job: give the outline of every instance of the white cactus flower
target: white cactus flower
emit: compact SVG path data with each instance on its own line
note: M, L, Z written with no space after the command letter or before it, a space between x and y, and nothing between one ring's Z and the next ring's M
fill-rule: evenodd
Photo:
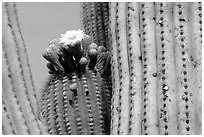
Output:
M66 31L66 32L65 34L61 34L61 36L59 39L60 41L58 42L64 44L64 46L68 46L66 45L73 47L78 43L82 41L83 40L85 35L83 31L79 29L80 30L75 31L77 30Z

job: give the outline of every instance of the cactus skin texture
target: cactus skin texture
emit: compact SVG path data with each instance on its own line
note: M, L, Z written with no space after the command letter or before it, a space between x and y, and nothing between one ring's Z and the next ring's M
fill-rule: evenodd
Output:
M41 120L47 125L49 134L62 135L97 135L110 134L110 123L111 89L110 90L111 84L107 80L111 81L110 75L110 59L109 52L106 52L105 46L101 48L105 49L99 53L100 49L97 44L93 43L88 43L89 36L86 35L83 40L72 45L72 46L64 44L64 45L57 41L50 44L49 48L43 53L43 57L49 61L48 66L51 75L49 80L43 91L41 96L40 103ZM77 56L79 57L77 61Z
M2 134L9 134L109 134L116 135L139 134L150 135L155 134L168 135L177 134L181 135L202 134L202 53L202 2L194 3L118 3L82 2L83 16L83 22L85 33L91 36L86 36L86 41L82 41L83 51L79 48L82 45L75 45L68 49L64 47L59 50L60 46L55 43L59 40L53 40L51 47L42 55L49 61L47 66L51 75L42 92L39 102L37 100L25 46L19 26L15 3L3 3L3 20L2 25L3 31L2 54L3 71L2 96ZM88 46L94 42L97 46Z
M3 12L2 17L2 27L3 31L2 36L3 34L2 43L2 65L3 63L2 72L2 134L47 134L44 124L39 121L37 113L38 104L34 86L27 55L26 49L19 25L18 20L17 12L15 3L2 3L2 8Z
M83 2L81 8L82 6L82 11L83 25L85 33L90 36L93 37L95 43L99 45L99 46L103 46L107 48L110 51L108 31L109 17L108 6L109 6L108 2Z
M113 90L111 110L111 134L143 134L147 135L152 134L161 134L165 135L176 134L188 135L193 134L202 134L202 101L201 84L202 80L201 76L202 40L202 3L109 3L109 36L111 45L112 87Z
M71 135L84 134L82 135L89 134L106 134L107 130L106 132L104 125L104 118L102 110L102 100L101 96L102 92L101 85L102 84L100 75L91 71L85 71L87 72L78 77L75 72L70 76L65 75L63 76L51 76L50 81L49 79L48 87L44 90L42 98L42 110L41 108L42 116L44 121L48 127L48 131L50 134L67 135L65 134Z

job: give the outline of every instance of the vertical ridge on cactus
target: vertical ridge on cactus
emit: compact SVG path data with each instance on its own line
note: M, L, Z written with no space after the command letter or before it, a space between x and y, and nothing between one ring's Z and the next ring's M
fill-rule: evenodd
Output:
M116 4L117 3L113 2L109 4L109 33L111 49L111 61L112 83L112 92L113 90L112 96L111 113L111 123L110 134L117 134L118 116L118 108L119 90L119 74L118 69L117 52L116 37L115 33L116 19L115 21L116 15L115 13L116 9ZM110 19L113 18L113 20Z
M74 89L76 90L73 90L74 100L75 112L76 118L74 122L76 122L76 125L73 126L73 128L74 129L75 127L74 126L77 126L76 130L77 129L78 130L77 133L79 134L83 134L82 132L83 128L82 123L81 113L79 109L80 109L79 102L79 96L77 95L78 89ZM74 72L72 75L72 78L71 83L73 84L77 83L78 79L77 81L77 76ZM71 95L70 92L69 95ZM70 103L70 102L71 101L67 102ZM70 100L70 97L69 98ZM71 104L70 105L71 107ZM74 110L73 111L74 113Z
M159 133L158 128L156 125L158 124L157 117L157 78L153 77L153 73L157 73L156 60L156 54L155 33L155 22L153 18L155 17L155 13L154 4L152 3L141 3L140 12L140 19L141 39L142 59L143 79L142 86L142 95L143 93L142 100L142 108L143 106L142 113L142 130L143 134L157 134Z
M191 41L191 34L189 20L190 20L189 15L190 3L175 3L174 10L174 19L175 29L174 33L176 46L175 48L176 58L176 64L178 64L176 67L176 73L178 77L177 81L178 103L178 113L179 129L179 133L182 134L196 134L196 106L195 108L196 102L196 94L194 91L195 89L194 80L196 80L194 72L193 64L192 62L194 59Z
M5 73L3 76L3 86L4 84L3 93L4 101L6 105L8 113L15 130L15 134L42 134L47 133L43 130L43 126L37 118L37 109L38 105L34 86L29 64L26 50L22 36L19 26L15 3L3 3L3 45L2 43L4 66L3 64L3 69Z
M197 126L197 132L198 134L202 134L202 74L201 76L202 72L202 3L200 2L196 3L191 3L191 8L188 9L191 10L189 18L190 18L190 23L192 23L193 28L191 28L192 36L192 45L194 59L193 62L193 66L196 70L195 71L196 79L194 84L197 86L195 88L197 93L196 98L196 105L199 107L196 107L197 111L196 122L199 123L195 126ZM190 28L190 25L189 26Z
M129 111L129 118L130 116L129 125L129 129L128 134L141 134L141 87L142 74L141 63L141 50L140 43L139 30L140 26L139 19L139 3L127 3L127 17L126 21L127 25L127 39L128 37L127 44L127 48L128 52L130 76L129 75L130 80L129 95L129 106L130 104Z
M103 46L107 48L109 52L110 49L108 48L110 47L109 44L109 39L108 34L109 32L108 31L109 15L108 8L109 10L108 5L110 5L106 2L101 2L102 8L102 12L101 10L102 14L102 17L103 21L102 19L103 23L102 21L103 29L101 32L103 35L104 36L102 40L102 45L99 46Z
M126 18L126 14L122 11L126 11L126 3L116 3L116 42L118 47L117 51L118 53L118 57L119 67L118 65L119 73L119 78L120 76L119 83L120 86L119 91L119 102L118 110L119 108L118 130L118 134L127 134L128 125L129 121L129 115L128 117L129 110L127 110L128 103L129 97L128 90L126 89L129 89L129 78L126 76L129 76L128 59L127 43L126 28L123 26L126 26L126 22L122 21Z
M173 15L172 11L173 7L173 4L169 3L156 3L156 24L157 22L156 28L156 32L157 54L158 74L157 72L158 78L158 94L159 124L160 134L178 134L178 128L177 130L178 124L177 119L176 88L176 83L175 66L174 49L175 47L173 41L173 34L172 36L173 28ZM161 12L164 11L166 12Z
M96 2L95 5L97 15L96 18L97 27L98 35L98 44L100 45L104 45L104 35L103 30L104 32L103 16L103 10L102 3L100 2Z

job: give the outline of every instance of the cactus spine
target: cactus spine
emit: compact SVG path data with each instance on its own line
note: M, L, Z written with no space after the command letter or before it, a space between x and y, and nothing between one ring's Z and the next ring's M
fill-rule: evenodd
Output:
M3 94L2 92L3 100L3 104L4 112L3 117L7 117L3 122L3 134L44 134L47 132L43 128L43 126L37 118L37 109L38 105L34 86L29 64L26 50L25 46L19 26L15 3L3 3L3 35L2 49L3 63L3 81Z
M201 3L110 3L109 8L110 20L109 29L112 51L112 81L113 86L111 130L111 134L194 134L201 134L201 116L202 112L201 107L201 77L197 75L201 75L201 40L202 34L201 7Z

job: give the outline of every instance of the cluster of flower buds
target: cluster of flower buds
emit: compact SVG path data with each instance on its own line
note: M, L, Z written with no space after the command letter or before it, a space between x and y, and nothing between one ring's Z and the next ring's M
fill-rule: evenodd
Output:
M47 65L50 74L55 74L60 75L75 72L77 73L80 72L82 73L86 71L86 67L87 65L89 70L94 70L97 62L102 62L97 60L97 57L103 53L104 52L106 52L106 48L102 46L98 46L97 44L93 42L93 38L89 36L84 34L83 31L79 30L70 30L72 31L68 31L64 34L61 34L61 37L57 39L52 40L49 44L49 46L42 54L44 58L48 61ZM99 66L101 65L96 65Z

